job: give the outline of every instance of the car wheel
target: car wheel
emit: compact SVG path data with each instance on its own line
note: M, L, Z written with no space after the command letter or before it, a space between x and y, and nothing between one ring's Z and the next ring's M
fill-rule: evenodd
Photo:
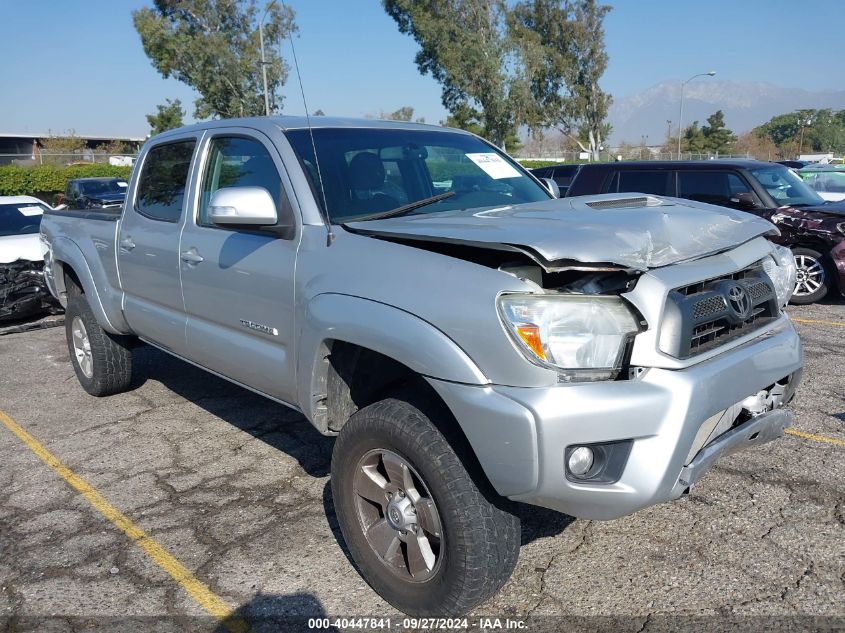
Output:
M343 427L333 449L331 485L338 522L347 546L364 579L390 604L409 615L460 615L494 594L510 577L518 557L520 542L520 522L477 476L471 476L473 459L463 460L432 421L426 405L418 406L409 398L388 398L357 411Z
M797 276L796 285L790 303L800 305L811 304L825 297L829 290L831 277L826 265L822 254L812 249L803 247L797 247L793 249L797 270Z
M105 396L125 391L130 387L132 372L132 354L127 338L112 335L101 328L90 307L84 294L76 294L69 297L65 318L66 336L71 362L79 382L85 391L94 396Z

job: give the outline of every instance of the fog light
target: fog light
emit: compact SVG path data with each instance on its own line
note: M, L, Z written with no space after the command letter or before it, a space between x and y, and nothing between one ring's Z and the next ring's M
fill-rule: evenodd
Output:
M592 449L584 445L573 450L570 454L568 460L568 467L570 472L574 475L579 477L588 473L592 467L594 462L594 455Z

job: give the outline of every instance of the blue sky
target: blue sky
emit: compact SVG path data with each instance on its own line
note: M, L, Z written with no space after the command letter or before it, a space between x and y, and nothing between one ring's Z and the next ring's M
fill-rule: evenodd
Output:
M194 95L186 85L159 77L145 56L131 20L131 11L148 3L143 0L0 0L0 23L4 26L0 44L0 77L4 98L0 100L0 132L60 132L73 128L80 134L144 136L149 129L144 116L167 98L180 98L191 115ZM719 79L769 82L781 86L817 90L845 89L842 38L845 15L844 0L818 0L802 4L789 0L617 0L606 20L606 44L611 61L602 83L605 89L621 99L659 82L715 69ZM377 0L290 0L301 33L296 45L310 111L319 108L332 115L360 116L410 105L430 123L445 118L438 85L429 77L420 76L413 61L416 46L412 39L400 34ZM304 112L293 73L285 87L285 113L297 114Z

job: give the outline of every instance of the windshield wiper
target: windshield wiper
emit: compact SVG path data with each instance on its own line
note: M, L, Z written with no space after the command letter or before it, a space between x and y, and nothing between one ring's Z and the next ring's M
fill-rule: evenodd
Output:
M376 213L355 218L348 220L353 222L366 221L396 217L407 214L412 211L446 199L455 195L455 191L450 191L410 203L388 211Z

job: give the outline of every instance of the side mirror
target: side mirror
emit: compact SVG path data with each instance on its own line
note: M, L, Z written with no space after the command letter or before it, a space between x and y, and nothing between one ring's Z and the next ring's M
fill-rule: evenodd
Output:
M759 206L753 193L747 192L743 192L738 194L730 200L740 209L746 210L755 209Z
M542 181L551 194L556 198L561 198L559 187L553 179L549 178L543 178Z
M278 217L275 204L268 191L262 187L232 187L219 189L213 193L209 202L209 218L214 224L231 227L235 226L252 227L275 225L278 221Z

